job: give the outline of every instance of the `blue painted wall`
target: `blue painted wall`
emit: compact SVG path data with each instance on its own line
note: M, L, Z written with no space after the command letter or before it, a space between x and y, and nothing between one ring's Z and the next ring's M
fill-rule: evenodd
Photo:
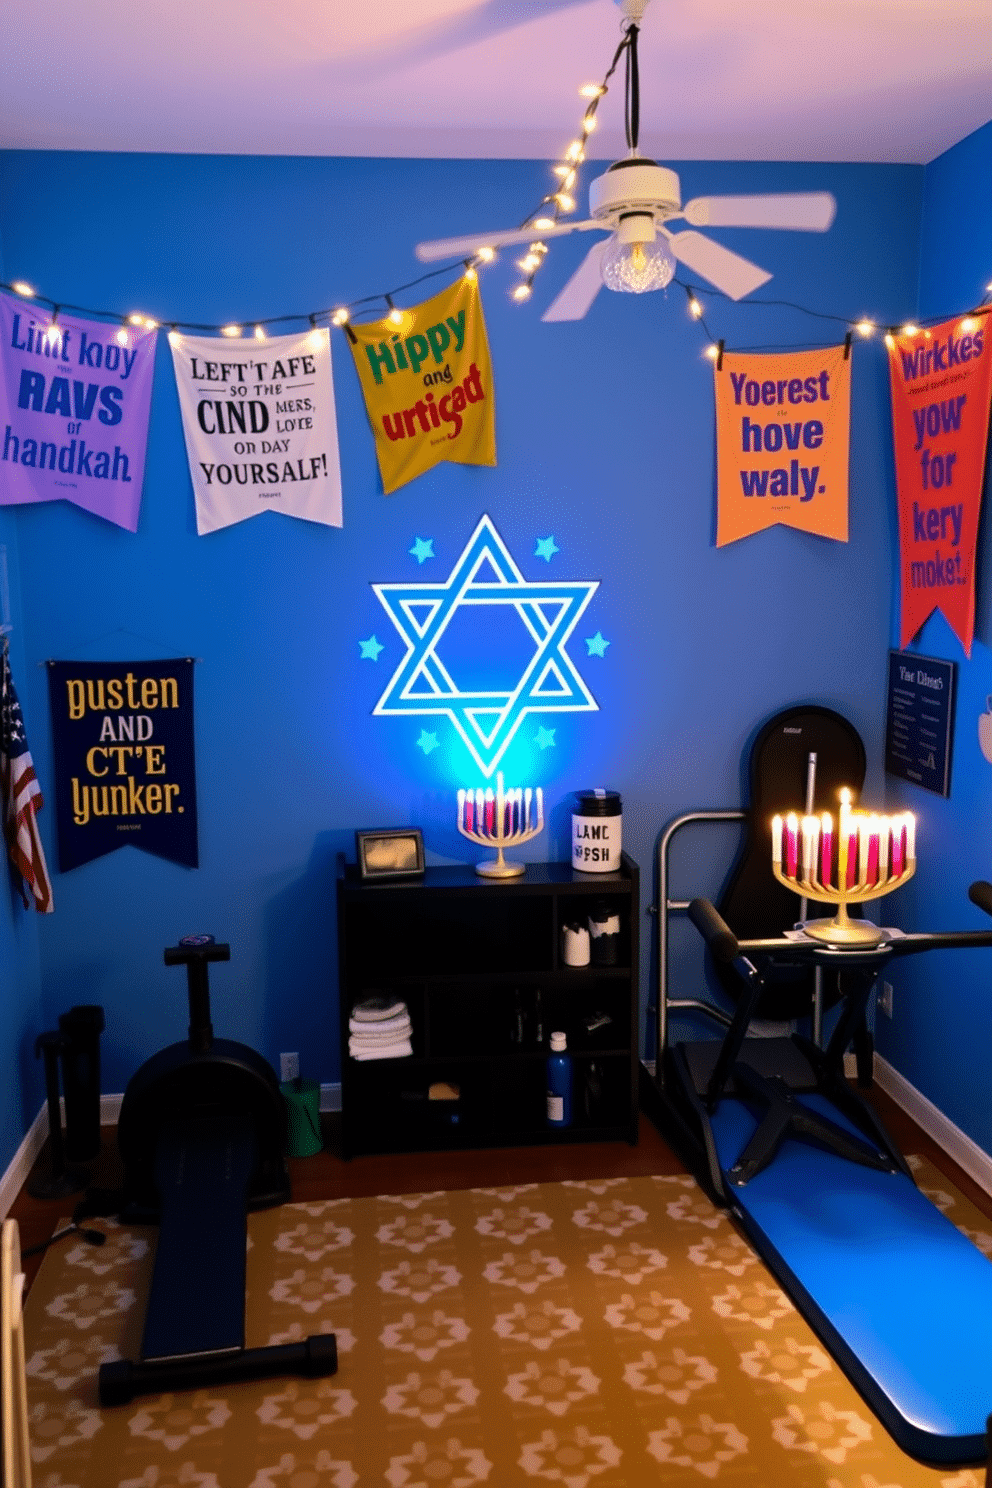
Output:
M8 1051L0 1091L0 1131L3 1135L0 1160L11 1156L38 1109L43 1090L41 1070L34 1058L34 1040L41 1028L40 995L40 971L37 916L26 913L8 874L0 874L0 1049ZM0 626L7 627L11 667L16 679L24 675L24 656L16 516L0 507ZM0 278L6 279L2 235L0 231Z
M912 650L957 662L958 692L951 792L949 800L893 782L889 799L917 812L920 856L917 876L899 895L900 923L934 929L989 928L989 919L967 901L967 886L976 879L992 879L992 838L989 813L992 767L979 747L978 722L992 692L992 588L989 583L990 533L987 509L980 524L975 636L970 660L941 615L934 615L922 629ZM893 967L894 1018L876 1018L878 1048L905 1076L983 1148L992 1153L992 1108L988 1098L992 1045L992 960L988 951L928 955ZM923 318L950 318L983 302L992 276L992 202L988 189L992 163L992 123L972 134L925 169L922 211L919 314Z
M526 576L601 580L570 649L600 704L599 713L554 719L555 747L536 748L537 720L522 729L504 762L508 782L542 784L552 820L528 856L567 858L571 791L600 783L623 792L625 844L642 866L645 905L653 894L654 856L662 826L685 809L739 802L741 751L760 719L799 699L843 710L863 733L879 790L896 540L885 357L877 342L854 346L850 543L842 545L778 528L718 551L715 546L712 366L700 355L711 334L736 349L823 344L844 334L831 316L898 320L916 308L923 171L914 167L690 163L681 168L683 194L827 188L838 196L838 221L826 236L737 231L723 239L775 273L757 306L705 296L707 330L689 319L682 288L642 298L602 294L582 324L545 327L538 317L586 248L582 241L555 243L530 305L511 304L512 254L483 275L483 292L496 377L498 468L442 467L386 499L380 489L368 424L344 336L333 337L346 523L340 531L269 515L199 539L166 338L160 337L141 524L134 536L59 502L7 513L16 534L24 599L21 680L36 764L52 780L44 659L124 659L195 655L201 869L189 871L129 848L55 879L56 914L38 927L43 1026L76 1001L105 1005L104 1089L118 1091L145 1056L185 1031L182 977L162 967L162 947L194 929L231 941L233 961L213 972L215 1026L267 1054L299 1048L305 1076L338 1079L335 988L334 859L358 826L420 824L430 861L473 859L453 827L455 788L477 776L449 724L439 721L439 748L426 757L415 745L421 725L370 716L402 649L369 583L445 576L483 512L491 515ZM208 323L309 311L403 284L420 273L411 249L419 239L518 222L548 189L544 164L13 153L0 156L0 225L9 277L22 276L60 302ZM0 1111L0 1163L8 1159L24 1131L16 1112ZM377 663L360 660L358 641L375 632L386 647ZM433 539L436 558L420 567L409 551L416 537ZM587 657L583 638L599 630L611 642L604 658ZM559 549L550 565L534 555L537 538L552 534ZM645 917L642 999L649 990L651 923ZM43 826L53 868L56 856L50 811Z

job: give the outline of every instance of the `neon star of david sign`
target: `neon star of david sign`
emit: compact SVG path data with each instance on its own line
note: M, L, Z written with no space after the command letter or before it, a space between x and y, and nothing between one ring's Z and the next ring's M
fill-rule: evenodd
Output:
M490 778L528 714L599 711L596 702L566 651L567 642L598 586L598 581L526 581L488 515L483 516L444 583L377 583L371 586L405 643L407 651L373 710L374 715L417 717L444 715L450 719L485 778ZM534 650L515 685L509 690L465 690L458 687L436 651L454 615L463 606L513 606L534 643Z

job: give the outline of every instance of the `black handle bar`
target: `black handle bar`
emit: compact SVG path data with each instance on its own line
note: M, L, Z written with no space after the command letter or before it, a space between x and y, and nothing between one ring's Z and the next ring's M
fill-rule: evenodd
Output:
M689 917L703 936L710 950L717 960L732 964L741 954L787 955L790 960L823 958L826 954L832 959L867 962L882 961L892 956L902 956L932 950L992 947L992 931L976 931L917 933L903 935L871 945L837 945L811 939L786 939L782 937L747 940L738 940L710 900L696 897L688 906ZM979 880L969 888L969 899L992 916L992 884Z

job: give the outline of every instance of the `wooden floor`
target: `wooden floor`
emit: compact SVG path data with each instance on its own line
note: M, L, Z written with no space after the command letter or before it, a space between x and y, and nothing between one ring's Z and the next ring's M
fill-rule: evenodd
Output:
M324 1116L325 1151L310 1157L290 1160L293 1197L299 1201L393 1193L411 1193L525 1182L549 1182L618 1175L675 1174L686 1170L650 1121L642 1115L638 1145L620 1142L369 1156L343 1161L338 1155L339 1117ZM924 1154L987 1216L992 1218L992 1197L974 1183L893 1101L875 1087L869 1097L902 1152ZM24 1250L49 1238L61 1218L70 1216L78 1198L42 1200L31 1197L25 1186L9 1212L18 1222ZM121 1182L114 1127L104 1127L101 1155L89 1168L90 1184L114 1189ZM41 1256L26 1257L24 1267L29 1286L40 1264ZM40 1156L33 1172L44 1177L50 1170L47 1149Z

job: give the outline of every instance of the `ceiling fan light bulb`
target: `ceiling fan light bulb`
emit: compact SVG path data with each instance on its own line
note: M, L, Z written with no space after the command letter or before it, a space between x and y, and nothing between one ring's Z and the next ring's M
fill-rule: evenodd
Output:
M644 293L666 288L674 276L675 260L664 236L646 242L639 240L624 243L616 235L609 243L603 255L601 269L603 283L611 290L630 293Z

